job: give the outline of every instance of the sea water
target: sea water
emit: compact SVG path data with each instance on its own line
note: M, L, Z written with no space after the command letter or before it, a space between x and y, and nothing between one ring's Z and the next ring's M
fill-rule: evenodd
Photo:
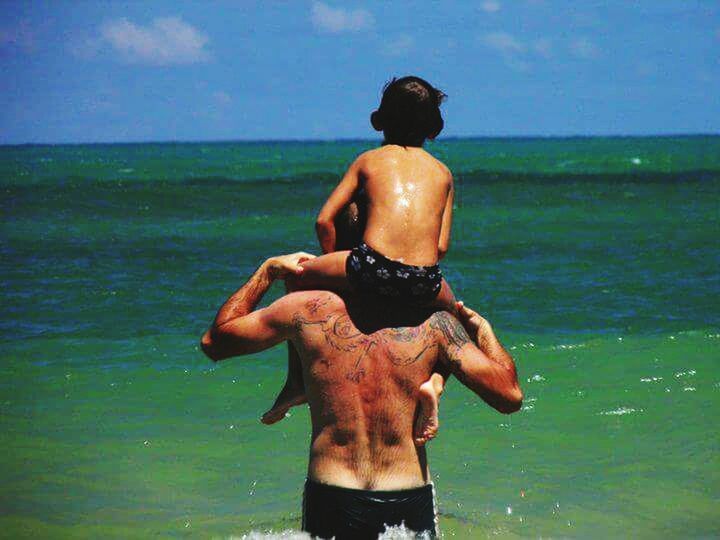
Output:
M308 457L309 417L303 407L272 428L258 422L285 378L285 348L214 364L199 352L198 341L220 305L267 256L300 250L318 251L312 227L316 212L355 155L377 144L369 141L315 142L152 144L0 147L0 322L2 345L0 349L0 535L11 537L234 537L299 529L301 492ZM453 379L442 399L440 436L429 445L429 460L438 495L441 527L447 537L687 537L720 535L720 137L660 137L654 138L470 139L432 143L427 149L450 165L458 190L451 249L442 266L458 297L487 317L516 360L525 399L521 412L501 416Z

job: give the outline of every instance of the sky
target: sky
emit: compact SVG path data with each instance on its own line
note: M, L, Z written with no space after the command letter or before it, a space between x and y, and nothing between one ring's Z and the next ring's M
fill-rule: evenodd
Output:
M375 138L368 115L378 105L382 87L391 77L413 74L425 78L449 95L443 109L446 125L442 136L540 136L720 133L720 2L714 0L561 1L557 0L399 1L202 1L155 0L151 2L27 1L1 1L0 5L0 144L32 143Z

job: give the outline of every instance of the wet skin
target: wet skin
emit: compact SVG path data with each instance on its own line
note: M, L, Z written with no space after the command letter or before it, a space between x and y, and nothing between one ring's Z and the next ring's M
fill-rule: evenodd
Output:
M522 399L513 361L499 343L488 325L466 322L473 338L455 317L444 311L419 313L405 310L389 310L350 296L341 297L328 291L303 291L286 295L266 308L252 311L274 279L265 263L221 308L211 328L203 337L202 350L214 360L260 351L288 339L294 344L299 354L312 421L312 435L308 476L317 481L350 488L385 490L413 488L429 482L425 449L416 447L413 438L413 424L417 413L419 388L437 366L444 365L466 386L499 411L509 413L519 409Z

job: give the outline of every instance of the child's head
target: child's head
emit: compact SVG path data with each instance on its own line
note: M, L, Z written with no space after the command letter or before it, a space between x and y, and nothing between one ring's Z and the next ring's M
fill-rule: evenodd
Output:
M393 78L384 88L380 106L371 116L371 122L375 130L384 132L386 144L396 144L404 146L421 146L426 139L434 139L442 131L444 124L440 110L440 105L446 96L443 92L435 88L426 81L418 77L408 76L399 79Z

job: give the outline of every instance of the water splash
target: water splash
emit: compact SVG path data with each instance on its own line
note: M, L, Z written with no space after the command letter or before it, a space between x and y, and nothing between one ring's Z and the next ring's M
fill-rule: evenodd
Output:
M638 412L644 412L644 410L642 409L629 408L625 407L621 407L616 409L608 411L603 411L598 414L603 415L616 415L618 416L630 414Z

